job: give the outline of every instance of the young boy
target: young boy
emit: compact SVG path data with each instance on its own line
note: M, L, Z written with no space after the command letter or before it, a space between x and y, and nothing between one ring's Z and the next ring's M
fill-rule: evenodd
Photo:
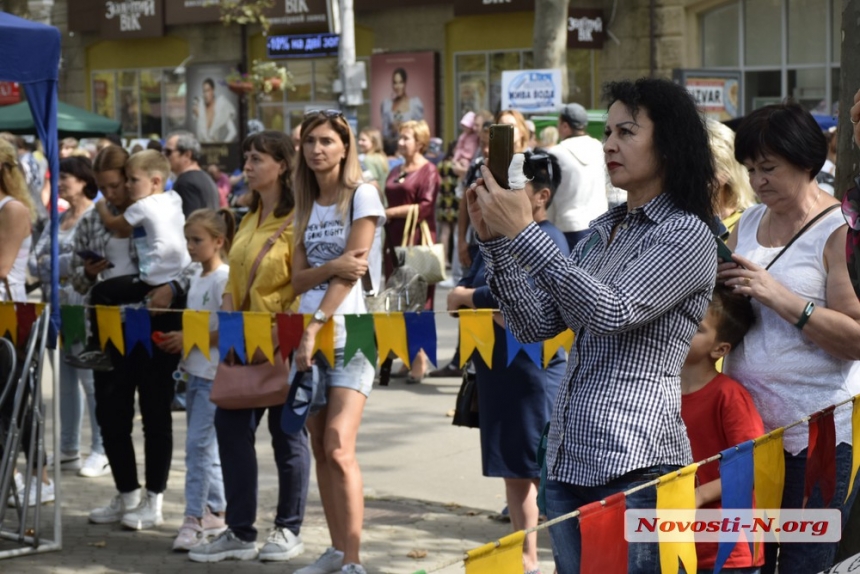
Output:
M715 364L740 342L754 321L753 309L748 298L736 295L724 287L718 286L714 291L711 303L704 318L692 340L689 353L681 372L682 407L681 414L686 426L694 460L700 461L738 444L765 435L762 421L748 392L736 381L718 372ZM718 463L710 463L697 470L696 508L720 509L721 485ZM748 541L738 543L720 571L730 573L740 569L746 573L749 568L763 565L763 556L753 560ZM699 571L713 569L718 549L718 543L696 543Z
M177 280L191 261L187 251L183 228L185 221L180 197L173 191L164 192L164 183L170 173L169 161L155 150L146 150L133 154L128 160L125 167L129 196L134 202L121 214L113 215L103 199L96 204L96 208L106 228L112 231L130 233L138 254L140 274L109 279L96 284L90 292L90 305L117 305L139 303L155 288L169 284L177 296L181 291ZM91 323L91 340L86 351L77 356L67 355L66 360L77 367L98 370L108 370L112 368L107 356L99 350L97 321L93 315ZM174 295L174 304L179 299Z

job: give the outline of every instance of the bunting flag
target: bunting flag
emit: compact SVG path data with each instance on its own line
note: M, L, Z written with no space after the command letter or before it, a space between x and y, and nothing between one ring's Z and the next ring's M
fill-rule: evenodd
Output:
M542 343L532 343L526 344L520 343L507 327L505 328L506 338L507 362L507 366L510 366L516 356L521 350L540 368L541 364Z
M26 345L29 339L32 328L40 311L37 314L37 306L31 303L19 303L15 305L17 321L18 336L17 340L23 345Z
M245 312L243 317L244 321L244 335L245 339L247 356L250 362L258 349L260 350L270 363L274 363L274 347L272 339L272 327L271 314L263 312Z
M277 314L276 318L278 337L278 342L283 360L288 361L290 356L300 343L304 328L304 320L303 315L290 313L288 314Z
M605 498L605 507L600 501L589 504L580 508L581 557L580 572L586 574L627 573L628 561L628 543L624 537L626 501L624 493L620 492Z
M833 412L836 406L830 406L815 415L821 414L817 418L813 414L813 419L809 423L809 439L805 475L804 498L804 508L816 485L818 484L823 498L824 508L828 507L834 495L836 481L835 454L835 426Z
M222 360L226 358L232 349L235 353L236 357L243 363L247 363L247 358L245 354L244 328L243 313L239 312L218 311L219 335L219 353Z
M522 555L525 532L521 530L505 537L496 542L487 544L467 552L467 558L465 564L465 574L522 574L523 570Z
M86 344L86 328L85 311L83 306L75 305L73 306L61 306L60 310L61 318L61 323L62 341L64 348L69 349L76 343Z
M852 424L852 445L860 445L860 401L856 396L853 401ZM846 497L846 502L851 495L858 470L860 466L860 447L856 448L852 448L852 470Z
M182 316L183 348L183 357L187 358L190 353L195 346L200 350L207 360L211 360L210 353L211 342L210 337L210 311L184 310Z
M657 510L695 510L695 480L698 463L694 463L662 477L657 487ZM679 570L679 558L688 573L697 571L697 557L693 533L688 531L690 541L682 542L660 542L659 549L662 574L677 574Z
M493 310L481 309L473 310L465 309L459 311L460 327L460 368L464 366L475 350L477 350L487 367L492 369L492 359L495 340L493 317Z
M772 431L763 437L755 440L754 457L754 475L756 506L762 509L779 509L782 504L785 474L785 455L783 447L784 427ZM762 541L765 534L759 532L755 539L755 557L760 556L763 551ZM778 521L779 515L771 517ZM778 538L778 532L774 535Z
M431 312L422 313L410 312L406 312L404 316L408 350L410 361L414 361L419 351L423 350L433 365L437 365L437 337L435 321L435 315Z
M330 366L334 367L335 363L334 352L334 335L335 325L333 317L328 320L317 333L313 354L317 352L321 352L328 362ZM304 329L313 320L311 315L304 315Z
M390 353L393 353L402 360L405 365L408 369L411 365L406 334L405 320L402 313L373 313L373 318L376 332L379 355L379 361L381 362L387 359Z
M152 331L149 310L145 308L125 307L125 338L127 353L131 354L137 344L141 344L151 358L153 353L152 344Z
M121 310L120 307L115 307L96 305L96 317L99 333L99 342L102 350L106 351L108 342L111 342L121 355L125 355L125 349L122 330Z
M753 441L751 440L725 450L721 454L720 465L721 493L721 507L731 509L753 509L753 501L754 476L753 469ZM731 542L722 542L719 545L713 573L718 574L735 547L738 540ZM741 532L738 537L745 535ZM749 520L753 519L750 513Z
M574 341L574 332L568 329L563 331L551 339L543 342L543 365L545 369L558 350L558 349L563 347L569 353Z
M372 366L376 367L377 359L373 318L372 315L365 314L363 315L346 315L345 320L346 340L344 348L344 354L343 361L345 367L359 350Z
M14 302L0 302L0 336L4 337L8 336L15 345L17 345L18 339L18 334L17 317Z

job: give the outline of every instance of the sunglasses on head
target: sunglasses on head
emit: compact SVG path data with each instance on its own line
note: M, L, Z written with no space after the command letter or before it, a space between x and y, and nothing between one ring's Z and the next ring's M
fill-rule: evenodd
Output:
M549 184L553 179L552 162L549 154L546 153L530 154L523 165L523 173L529 181L534 180L539 173L539 169L543 167L543 163L537 163L540 162L545 162Z
M323 115L328 119L343 118L344 116L343 112L339 110L335 109L327 109L325 110L312 110L306 113L304 117L306 119L314 116Z

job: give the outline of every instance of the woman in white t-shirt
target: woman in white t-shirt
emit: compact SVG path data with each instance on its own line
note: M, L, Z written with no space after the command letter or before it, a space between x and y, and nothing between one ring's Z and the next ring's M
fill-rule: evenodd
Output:
M355 140L348 124L338 111L308 113L301 126L301 146L295 183L296 205L295 251L293 257L293 288L301 297L299 312L313 314L294 355L293 371L308 371L315 367L319 374L318 385L325 385L327 405L307 420L332 545L309 569L365 574L358 558L364 507L361 474L355 455L356 440L364 406L371 389L375 372L374 366L359 351L346 366L343 361L345 340L344 314L361 314L366 312L360 280L367 271L370 253L381 249L379 230L385 221L384 208L374 187L362 181ZM329 365L321 353L313 354L318 332L329 319L334 320L335 340L335 365Z

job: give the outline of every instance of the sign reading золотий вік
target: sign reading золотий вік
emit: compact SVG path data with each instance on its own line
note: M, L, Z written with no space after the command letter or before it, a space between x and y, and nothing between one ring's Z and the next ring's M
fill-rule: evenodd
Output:
M163 2L159 0L109 0L104 2L100 31L102 38L113 39L140 38L162 36L164 28Z
M541 69L537 70L504 71L502 75L502 109L514 109L526 113L555 112L561 107L562 78L561 69Z

